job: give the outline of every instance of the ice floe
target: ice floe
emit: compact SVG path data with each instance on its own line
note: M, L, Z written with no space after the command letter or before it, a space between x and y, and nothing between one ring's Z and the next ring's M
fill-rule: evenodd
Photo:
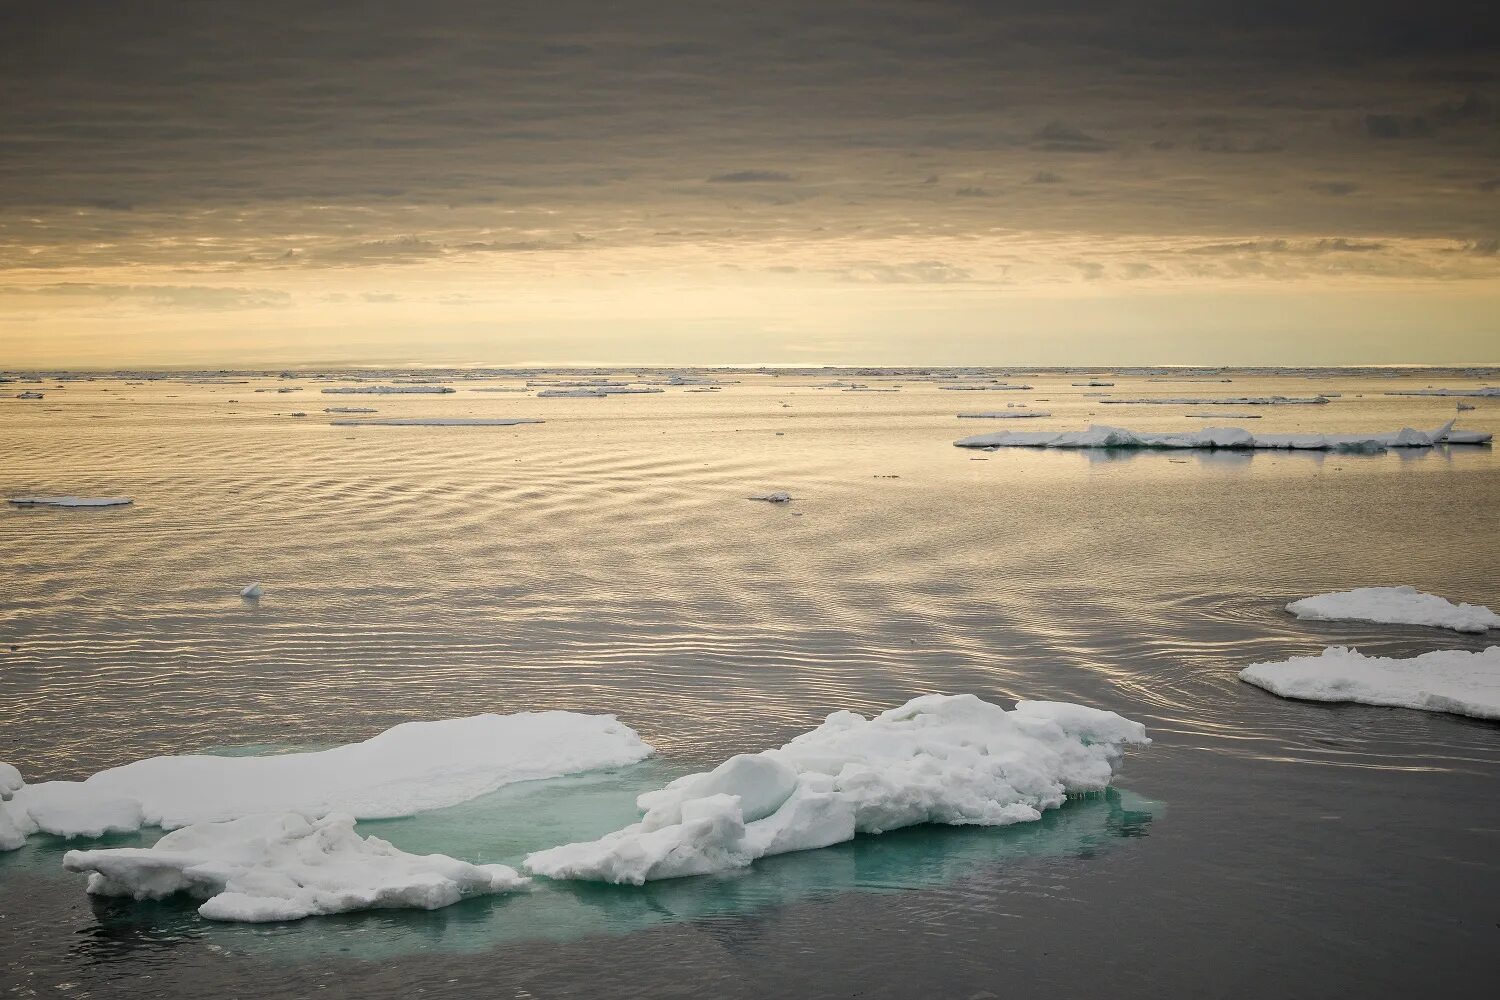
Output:
M772 491L749 495L747 499L781 504L790 502L793 498L787 491Z
M1462 632L1482 632L1500 627L1500 616L1486 606L1452 602L1437 595L1421 592L1410 586L1356 588L1349 591L1323 594L1290 602L1286 608L1300 619L1326 621L1350 620L1389 624L1405 624L1444 628Z
M613 395L624 395L664 393L664 389L652 387L644 387L605 385L574 388L558 388L544 389L536 393L537 398L601 398Z
M1148 432L1104 425L1092 425L1084 431L999 431L957 440L955 446L972 448L1026 447L1072 449L1101 448L1174 449L1273 449L1372 452L1392 448L1423 448L1441 444L1485 444L1491 440L1492 434L1454 430L1451 421L1441 427L1425 431L1407 428L1394 432L1374 434L1253 434L1244 428L1211 426L1199 430L1168 432Z
M240 597L250 600L257 600L263 596L264 591L261 583L255 582L243 588L240 592Z
M22 400L39 400L44 399L44 393L33 391L24 391L14 396L15 399Z
M633 883L741 868L764 856L823 847L850 840L858 833L874 834L923 823L1000 826L1036 820L1074 794L1099 791L1108 786L1125 744L1148 744L1144 727L1110 712L1065 703L1021 702L1011 712L971 695L927 695L870 719L848 711L832 713L819 727L776 750L734 756L712 771L687 776L637 798L644 819L595 841L560 846L528 855L524 865L531 873L557 878Z
M91 836L149 826L168 828L234 819L258 813L292 811L316 817L342 811L360 819L397 817L460 803L510 783L632 763L651 755L651 748L613 716L554 711L505 715L487 714L457 719L403 723L367 740L322 751L262 756L183 755L151 758L99 772L81 782L57 781L22 785L7 806L18 827L64 836Z
M439 854L421 856L407 853L376 837L362 837L354 830L355 818L338 812L313 820L297 813L251 815L224 822L194 824L165 835L152 847L68 851L62 865L69 871L90 873L86 891L96 895L157 899L181 892L206 900L197 911L208 919L256 922L289 920L361 909L401 907L435 909L472 896L514 891L528 882L510 867L496 864L477 865Z
M985 384L981 385L939 385L938 389L950 391L1024 391L1033 389L1032 385L992 384Z
M1005 411L966 413L961 413L956 416L962 419L1018 419L1050 417L1051 413L1047 411L1036 411L1009 410Z
M437 385L417 384L405 384L401 385L385 385L323 388L321 392L325 394L450 394L457 391L451 387Z
M367 427L382 426L507 426L544 423L542 420L526 418L373 418L371 419L342 419L329 421L331 426L363 426Z
M1467 389L1441 388L1432 388L1390 391L1383 392L1384 395L1399 396L1475 397L1486 398L1500 397L1500 387L1480 387Z
M83 497L67 495L58 496L23 496L6 498L8 503L23 506L90 507L103 507L129 505L133 503L133 499L120 497Z
M1323 395L1309 397L1266 396L1262 397L1201 397L1121 398L1109 397L1101 398L1099 402L1109 404L1195 405L1319 405L1331 402L1331 397Z
M322 412L336 414L374 413L379 411L375 408L365 407L327 407Z
M1439 650L1404 659L1366 656L1348 647L1326 647L1320 655L1250 665L1238 673L1241 680L1286 698L1328 702L1355 702L1370 705L1408 708L1500 720L1500 646L1491 646L1481 651Z

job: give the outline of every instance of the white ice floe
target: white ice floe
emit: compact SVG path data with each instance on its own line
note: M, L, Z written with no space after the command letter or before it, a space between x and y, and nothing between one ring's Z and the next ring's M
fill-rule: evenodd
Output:
M255 582L243 588L240 592L240 596L245 599L256 600L263 596L263 587L261 583Z
M1092 425L1085 431L1001 431L965 438L955 442L958 447L981 448L1020 447L1072 449L1089 448L1183 449L1276 449L1374 452L1390 448L1423 448L1441 444L1485 444L1491 440L1492 434L1454 430L1451 421L1441 427L1425 431L1408 428L1395 432L1372 434L1255 434L1238 427L1208 427L1198 430L1171 432L1145 432L1103 425Z
M1070 383L1071 386L1078 387L1112 387L1116 383L1109 381L1092 380L1084 382L1076 382Z
M1486 606L1451 602L1437 595L1421 592L1410 586L1356 588L1349 591L1323 594L1290 602L1286 608L1300 619L1326 621L1352 620L1388 624L1406 624L1444 628L1462 632L1481 632L1500 627L1500 616Z
M1240 679L1283 697L1322 702L1354 702L1378 706L1400 707L1500 720L1500 646L1492 646L1480 651L1438 650L1407 659L1366 656L1348 647L1326 647L1319 656L1295 657L1285 661L1254 664L1241 670Z
M663 393L664 389L652 387L601 385L576 388L560 388L544 389L536 393L537 398L601 398L613 395L648 394Z
M950 391L1020 391L1031 390L1034 386L1028 385L994 384L982 384L980 385L939 385L938 389Z
M327 407L322 411L326 413L342 414L365 413L374 413L379 411L375 408L365 407Z
M12 765L0 760L0 851L14 850L22 846L31 830L28 819L22 820L17 809L17 816L12 818L11 807L6 804L24 784L20 772Z
M764 856L823 847L850 840L858 833L874 834L922 823L1002 826L1039 819L1043 811L1061 806L1069 794L1099 791L1109 784L1125 743L1148 744L1143 726L1109 712L1064 703L1020 702L1012 712L969 695L927 695L870 719L848 711L832 713L822 725L776 750L732 757L713 771L687 776L637 798L644 819L595 841L566 845L530 854L524 865L530 872L554 878L633 883L741 868Z
M1052 413L1045 411L1034 411L1009 410L1005 411L968 413L959 413L958 417L964 419L1021 419L1050 417Z
M68 871L89 872L88 893L156 900L180 892L206 900L197 912L208 919L256 922L289 920L361 909L401 907L435 909L467 897L518 890L528 882L513 869L499 864L476 865L443 855L413 856L376 837L364 838L354 831L355 818L338 812L312 821L296 812L252 815L226 822L193 824L163 836L153 847L68 851L62 864Z
M543 420L524 418L374 418L372 419L342 419L329 421L331 426L362 426L366 427L387 426L508 426L543 423Z
M132 498L114 497L83 497L67 495L59 496L23 496L6 498L8 503L24 506L91 507L100 507L129 505L133 503Z
M224 821L258 813L296 811L313 817L342 811L360 819L396 817L461 803L510 783L632 763L650 755L652 749L613 716L553 711L402 723L368 740L322 751L262 756L185 755L150 758L100 772L81 782L59 781L23 785L8 804L12 818L36 831L66 836L88 836L149 826L174 828L196 823Z
M453 387L422 384L404 384L393 386L386 385L322 388L321 392L325 394L450 394L456 391Z
M789 502L793 499L789 493L785 491L774 491L749 495L746 499L776 503L785 503Z
M1121 398L1107 397L1099 399L1100 403L1113 404L1193 405L1309 405L1328 404L1331 400L1330 396L1319 395L1312 397L1293 397L1277 396L1255 397L1203 397Z
M1402 396L1474 397L1487 398L1500 397L1500 387L1481 387L1464 389L1444 388L1433 388L1390 391L1385 391L1383 395Z

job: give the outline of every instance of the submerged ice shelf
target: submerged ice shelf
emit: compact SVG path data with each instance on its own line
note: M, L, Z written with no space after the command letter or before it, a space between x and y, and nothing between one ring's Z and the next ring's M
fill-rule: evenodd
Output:
M1207 427L1200 430L1169 432L1148 432L1104 425L1093 425L1082 431L1001 431L964 438L954 442L957 447L979 448L1022 447L1071 449L1088 448L1185 449L1269 449L1347 451L1379 451L1389 448L1424 448L1442 444L1487 444L1493 436L1488 433L1454 430L1452 420L1441 427L1425 431L1407 428L1395 432L1371 434L1253 434L1246 429L1234 427Z
M1126 744L1149 744L1144 727L1110 712L1065 703L1021 702L1011 712L971 695L927 695L869 720L850 711L832 713L822 725L776 750L734 756L712 771L687 776L638 798L643 820L594 841L564 845L528 855L525 869L545 877L633 884L744 867L761 857L830 846L856 837L925 823L1000 826L1036 820L1072 795L1107 788Z
M1326 647L1320 655L1295 657L1284 661L1253 664L1240 671L1240 679L1282 697L1323 702L1347 702L1457 714L1482 719L1500 720L1500 646L1491 646L1481 651L1437 650L1406 659L1365 656L1350 647Z
M316 752L240 757L188 755L151 758L99 772L81 782L57 781L23 785L0 808L9 823L25 834L41 832L64 836L96 836L154 826L170 829L197 823L223 821L259 813L292 811L317 816L340 812L362 819L397 817L460 803L510 783L626 764L648 757L653 750L613 716L554 711L505 715L487 714L458 719L400 724L368 740Z
M151 847L68 851L62 864L72 872L89 872L88 893L156 900L180 892L205 899L198 912L208 919L253 922L278 921L378 907L440 908L467 897L513 891L528 881L507 865L476 865L440 854L416 855L407 853L376 837L362 837L354 830L355 818L338 812L314 820L293 812L258 814L225 822L193 824L168 834Z
M1349 591L1323 594L1290 602L1286 608L1300 619L1324 621L1360 621L1387 624L1405 624L1444 628L1456 631L1477 633L1500 627L1500 616L1486 606L1451 602L1437 595L1420 592L1410 586L1357 588Z

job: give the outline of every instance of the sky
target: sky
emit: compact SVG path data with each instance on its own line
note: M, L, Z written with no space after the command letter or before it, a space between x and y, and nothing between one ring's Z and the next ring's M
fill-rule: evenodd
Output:
M0 366L703 364L1025 365L1490 363L1500 350L1500 5L1478 2L1142 0L755 0L546 0L425 0L418 2L0 0Z

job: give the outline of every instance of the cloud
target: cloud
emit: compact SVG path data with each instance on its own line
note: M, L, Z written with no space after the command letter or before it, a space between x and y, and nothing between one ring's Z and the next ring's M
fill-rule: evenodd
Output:
M1099 139L1076 128L1059 121L1053 120L1037 130L1032 137L1033 148L1051 152L1065 152L1092 153L1103 152L1113 148L1112 144Z
M70 300L75 304L84 305L122 301L145 307L175 310L234 310L278 308L290 305L292 298L288 292L263 288L237 288L202 286L139 285L73 282L59 282L34 287L0 288L1 295L54 300L65 304Z

